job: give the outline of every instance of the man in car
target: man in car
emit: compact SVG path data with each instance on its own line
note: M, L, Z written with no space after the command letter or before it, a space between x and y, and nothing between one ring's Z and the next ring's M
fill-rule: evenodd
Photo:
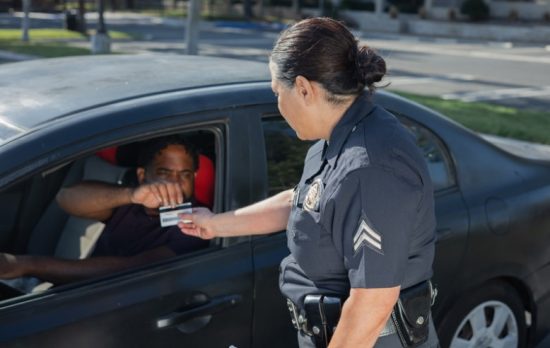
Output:
M193 147L178 136L171 136L152 140L142 145L136 172L139 185L135 188L116 186L100 182L84 181L74 186L61 189L56 198L62 209L72 215L106 222L106 226L96 245L91 258L79 260L70 260L44 256L0 254L0 279L9 279L27 276L35 277L55 284L62 284L106 274L145 264L206 247L209 243L197 238L183 235L177 227L160 227L158 208L162 206L171 206L188 201L193 202L195 174L198 168L198 156Z

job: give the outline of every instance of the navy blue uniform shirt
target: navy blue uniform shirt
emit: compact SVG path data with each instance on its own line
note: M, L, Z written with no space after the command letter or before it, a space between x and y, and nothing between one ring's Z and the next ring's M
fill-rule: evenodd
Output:
M293 203L287 228L288 246L291 254L281 262L280 286L283 294L301 307L306 294L321 294L348 297L350 288L380 288L400 286L404 289L427 279L431 278L434 253L435 225L433 190L427 167L411 133L407 131L395 117L382 108L371 104L366 93L356 99L333 130L329 142L322 140L311 147L307 155L301 180L295 189Z

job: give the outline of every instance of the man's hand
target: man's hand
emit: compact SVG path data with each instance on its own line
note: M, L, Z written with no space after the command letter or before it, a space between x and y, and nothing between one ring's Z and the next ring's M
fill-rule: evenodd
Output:
M131 202L134 204L140 204L148 208L157 208L161 206L172 206L183 203L185 198L180 184L170 182L160 181L151 183L143 184L132 191L131 196Z
M212 227L212 220L215 215L209 209L205 208L193 208L193 214L179 214L180 220L178 226L182 232L186 234L204 239L211 239L217 236L216 235Z
M0 279L11 279L21 277L24 275L21 265L17 260L16 256L10 254L4 253L0 253Z

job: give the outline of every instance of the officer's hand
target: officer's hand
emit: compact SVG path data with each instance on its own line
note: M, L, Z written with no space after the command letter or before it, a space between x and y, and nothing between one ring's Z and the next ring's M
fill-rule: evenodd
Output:
M0 253L0 279L10 279L17 278L23 276L21 268L18 264L15 256L10 254L4 253Z
M184 199L183 191L180 185L181 184L163 181L156 182L143 184L132 191L131 198L132 203L136 204L140 204L148 208L157 208L161 206L172 206L178 204L183 203Z
M180 214L179 216L180 220L178 226L182 232L186 234L204 239L211 239L217 236L215 234L212 224L213 226L212 220L215 215L208 208L193 208L193 212L190 214Z

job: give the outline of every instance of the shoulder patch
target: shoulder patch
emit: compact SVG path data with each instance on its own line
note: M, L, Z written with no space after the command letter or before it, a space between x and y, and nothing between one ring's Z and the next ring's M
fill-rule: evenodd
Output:
M353 241L353 249L355 254L364 246L366 246L378 253L384 255L382 244L382 236L373 228L369 225L365 219L361 219L359 226L354 236Z

